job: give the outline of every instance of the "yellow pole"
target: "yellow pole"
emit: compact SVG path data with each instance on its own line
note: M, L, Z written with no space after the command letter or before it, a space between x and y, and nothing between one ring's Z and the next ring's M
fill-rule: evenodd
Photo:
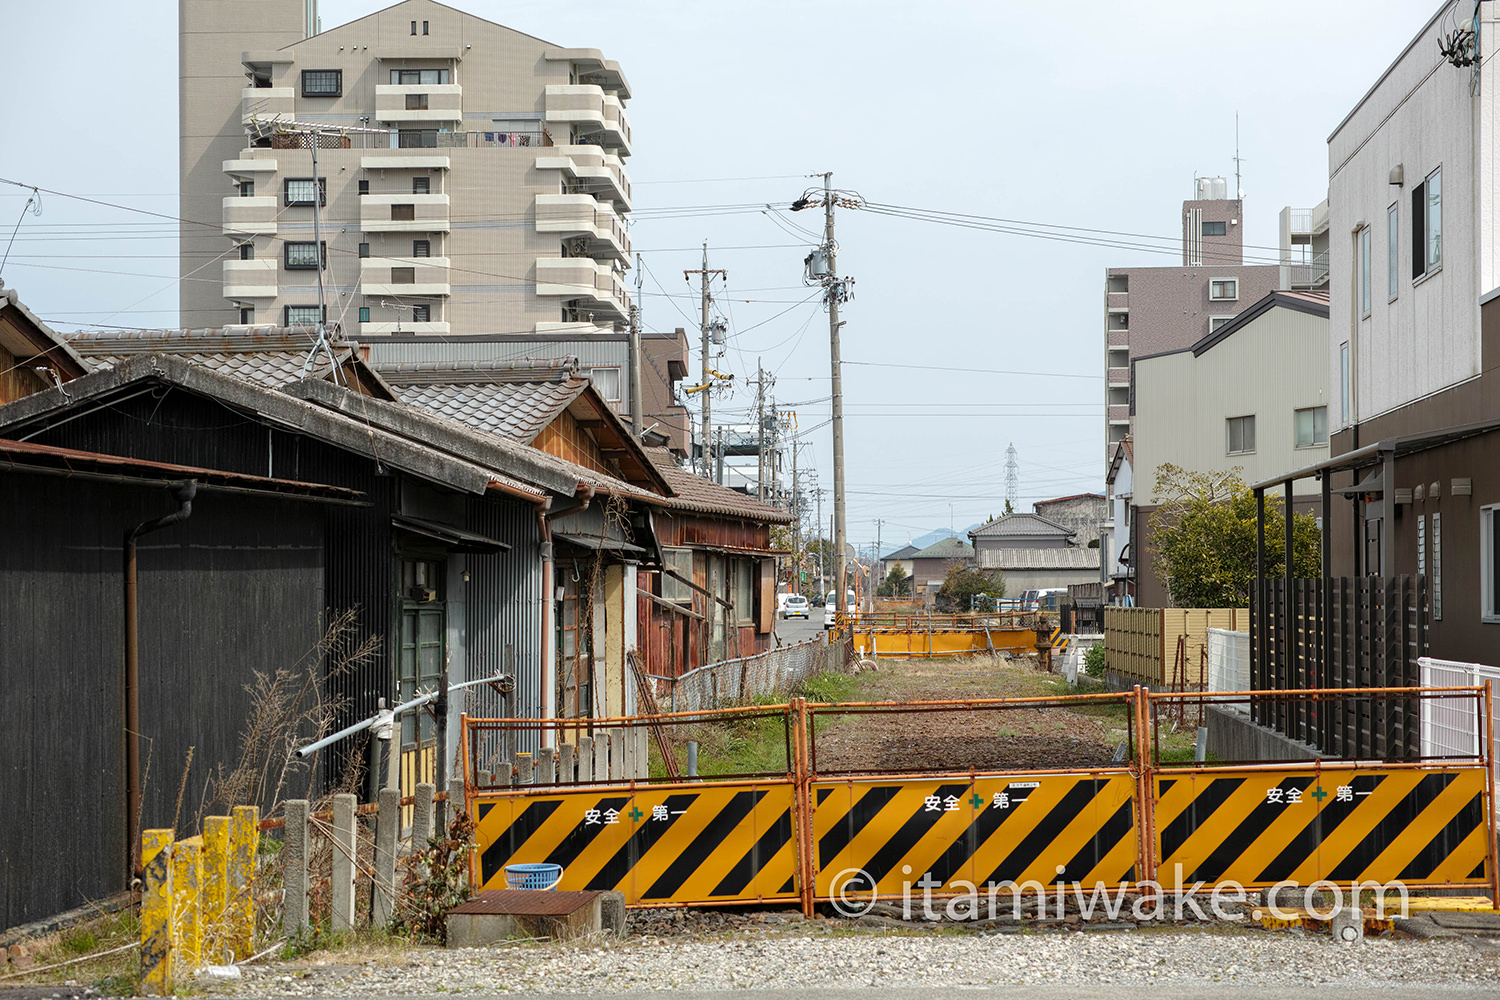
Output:
M228 857L230 819L226 815L204 818L202 865L203 872L201 913L204 929L204 954L211 964L224 965L232 962L232 953L226 954L227 942Z
M174 943L177 949L176 964L190 974L202 967L203 945L202 900L203 872L203 840L201 836L178 841L171 853L173 904Z
M143 871L140 931L141 935L139 993L149 996L167 996L173 993L172 902L172 868L171 863L173 831L169 829L142 830L141 856Z
M227 904L228 943L232 945L235 959L242 962L254 954L255 916L253 898L253 883L259 836L259 809L253 806L236 806L230 824L229 863L229 898Z

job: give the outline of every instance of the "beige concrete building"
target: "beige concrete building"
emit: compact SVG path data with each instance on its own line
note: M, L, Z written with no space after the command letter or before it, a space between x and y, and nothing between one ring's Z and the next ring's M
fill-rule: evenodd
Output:
M328 31L317 31L316 0L179 0L181 164L181 324L188 327L258 324L298 325L320 320L320 280L327 319L370 348L374 361L455 360L581 357L606 395L628 412L631 396L624 330L633 307L629 292L631 180L623 165L631 150L628 83L618 65L595 50L561 47L429 0L409 0ZM459 345L465 357L447 357Z

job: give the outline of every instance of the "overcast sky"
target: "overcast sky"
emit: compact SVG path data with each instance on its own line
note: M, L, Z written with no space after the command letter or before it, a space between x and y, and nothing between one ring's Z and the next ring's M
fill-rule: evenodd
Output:
M821 212L779 213L782 226L752 206L789 202L830 169L836 186L881 204L1179 239L1178 211L1196 175L1233 175L1237 111L1248 254L1274 256L1280 207L1310 207L1327 195L1326 137L1438 7L1418 0L1259 0L1255 3L1151 2L783 2L704 4L653 0L463 0L455 6L566 47L595 47L620 63L632 85L634 244L645 255L644 322L648 329L697 328L697 293L682 279L708 240L712 267L729 271L720 307L729 322L729 347L718 368L736 375L737 389L714 402L715 419L744 420L758 357L775 377L774 396L809 430L829 417L828 320L801 281L810 240L784 226L821 227ZM1022 510L1038 499L1103 488L1103 269L1174 263L1174 255L1001 234L840 209L840 271L857 279L843 338L850 541L873 543L879 517L887 549L934 528L965 527L1003 509L1006 445L1018 448ZM0 69L0 177L175 217L177 166L177 24L172 0L38 2L0 0L8 51ZM176 326L176 224L166 219L43 194L41 216L24 216L2 277L38 315L66 331L85 325ZM814 466L831 516L831 429L810 430L801 467ZM322 0L325 30L388 5L370 0ZM0 237L9 238L27 194L0 184Z

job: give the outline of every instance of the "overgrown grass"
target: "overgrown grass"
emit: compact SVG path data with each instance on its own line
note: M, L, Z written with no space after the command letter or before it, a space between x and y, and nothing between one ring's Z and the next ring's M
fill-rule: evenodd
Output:
M105 914L26 945L36 967L40 968L78 959L85 959L65 966L5 980L2 986L52 985L70 982L84 983L107 996L131 996L135 994L139 967L138 951L132 948L97 958L84 958L139 942L139 923L133 907L126 907L116 912Z

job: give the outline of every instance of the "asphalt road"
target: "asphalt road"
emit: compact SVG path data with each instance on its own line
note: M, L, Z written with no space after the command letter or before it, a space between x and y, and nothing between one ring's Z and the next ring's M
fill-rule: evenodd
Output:
M775 632L783 646L805 641L821 635L823 631L824 609L820 607L809 607L809 619L796 618L781 620L779 611L775 623Z

